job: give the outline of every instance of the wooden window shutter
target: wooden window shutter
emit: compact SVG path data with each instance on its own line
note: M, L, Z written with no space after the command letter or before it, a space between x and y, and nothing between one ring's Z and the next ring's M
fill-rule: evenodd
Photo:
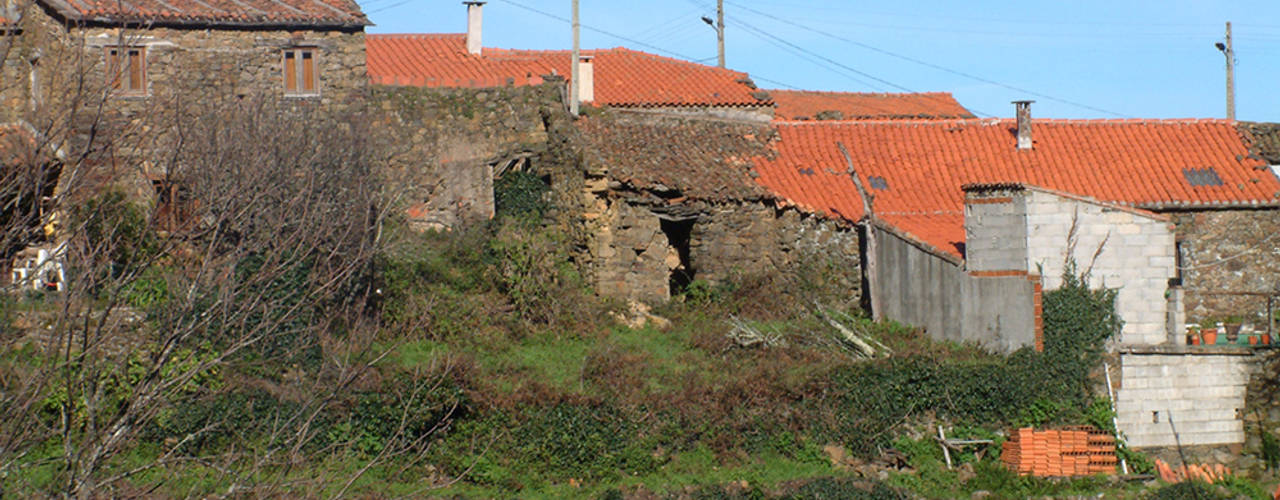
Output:
M107 47L105 51L106 60L105 69L106 82L109 87L117 89L120 87L121 67L119 49L114 47Z
M314 55L312 50L307 49L300 51L302 56L302 86L304 91L313 92L316 90L316 72Z
M289 92L295 92L298 90L297 77L297 66L296 55L293 50L286 50L284 54L284 78L285 90Z
M132 48L128 50L128 58L129 80L128 90L138 92L145 92L146 88L144 48Z

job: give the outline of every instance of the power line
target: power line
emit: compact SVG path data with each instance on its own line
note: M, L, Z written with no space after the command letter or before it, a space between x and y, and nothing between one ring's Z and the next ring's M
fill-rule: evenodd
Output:
M784 50L789 48L803 57L809 55L830 63L837 67L891 86L902 91L920 95L925 98L947 105L951 102L944 102L942 98L919 93L911 89L868 74L845 65L782 39L750 24L745 22L740 19L734 18L734 22L752 32L769 40L773 40L785 45ZM841 72L835 68L814 62L823 68L843 75L870 87L876 88L874 84L869 84L847 74ZM893 114L894 110L874 105L867 105L872 108L888 114ZM993 116L978 110L969 108L970 111L978 115ZM813 62L812 58L808 59Z
M668 54L687 60L693 60L693 57L682 54L627 37L579 23L581 28L625 41L640 46ZM558 20L567 23L571 22L569 19L544 11L515 2L511 0L498 0L511 5L550 18Z
M756 32L762 36L775 41L797 52L802 53L823 61L831 65L899 90L906 92L914 92L906 87L875 76L843 64L839 62L790 42L755 27L736 18L733 18L734 22L743 27Z
M824 69L826 69L843 77L848 78L861 84L878 91L883 91L884 88L860 78L859 77L825 63L818 59L804 52L787 45L778 38L745 23L738 23L737 26L744 28L745 31L761 39L768 43L808 61ZM735 18L734 22L738 22Z
M1081 108L1125 118L1131 117L1120 113L1024 89L935 64L886 50L820 30L780 18L771 14L735 3L736 7L788 25L835 39L885 55L981 82L1048 100Z
M634 39L603 30L585 24L579 23L579 26L583 29L588 30L618 39L633 44L689 61L695 61L697 58L682 54ZM525 10L556 20L567 23L572 23L569 19L510 0L498 0L500 1ZM796 87L755 75L751 77L793 89L797 88Z

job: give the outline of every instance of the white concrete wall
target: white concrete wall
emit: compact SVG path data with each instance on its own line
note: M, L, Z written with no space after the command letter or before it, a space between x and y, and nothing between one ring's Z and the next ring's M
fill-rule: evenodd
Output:
M1243 443L1245 439L1242 419L1238 417L1238 410L1244 408L1246 390L1253 359L1247 355L1190 353L1176 354L1130 354L1121 354L1121 371L1116 405L1119 427L1132 447L1174 446L1176 442L1169 420L1171 414L1181 445L1205 445Z

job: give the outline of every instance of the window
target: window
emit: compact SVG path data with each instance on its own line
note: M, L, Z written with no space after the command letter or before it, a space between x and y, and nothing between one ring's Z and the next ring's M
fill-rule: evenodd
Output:
M106 72L108 84L122 95L146 95L147 90L145 47L106 47Z
M286 94L297 95L319 95L316 48L291 48L284 51L283 60L284 85Z

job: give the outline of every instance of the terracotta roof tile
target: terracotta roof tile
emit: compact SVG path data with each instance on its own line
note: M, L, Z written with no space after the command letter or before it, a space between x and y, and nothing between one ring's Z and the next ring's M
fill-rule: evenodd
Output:
M70 20L111 24L136 23L262 27L270 26L293 27L357 28L371 24L353 0L130 0L126 2L117 0L39 0Z
M465 34L395 34L397 35L367 35L368 74L374 84L437 87L482 87L536 85L543 81L542 77L553 73L568 79L571 72L569 51L540 51L485 48L479 56L468 53L465 48ZM698 106L755 106L772 104L754 97L755 91L746 74L623 48L581 51L583 55L593 56L595 105L621 107Z
M959 104L951 94L943 92L919 93L865 93L768 90L777 106L775 117L779 120L815 120L824 119L822 115L836 115L832 119L838 120L933 119L952 119L975 118L973 114Z
M878 176L884 189L870 187L880 219L953 256L961 255L955 244L963 241L963 184L1019 182L1143 209L1215 208L1239 206L1280 206L1280 180L1266 168L1266 162L1250 154L1248 141L1232 122L1217 120L1036 120L1033 125L1034 149L1018 151L1015 146L1014 120L965 120L898 122L780 122L776 155L756 160L757 181L790 203L810 211L855 220L863 218L863 208L836 143L844 143L865 186ZM1214 173L1222 182L1192 185L1193 170Z
M577 121L582 149L588 161L607 169L609 178L641 190L666 191L677 197L708 201L753 200L770 198L768 191L751 179L752 159L768 155L768 143L774 138L773 129L763 125L653 117L596 116Z

